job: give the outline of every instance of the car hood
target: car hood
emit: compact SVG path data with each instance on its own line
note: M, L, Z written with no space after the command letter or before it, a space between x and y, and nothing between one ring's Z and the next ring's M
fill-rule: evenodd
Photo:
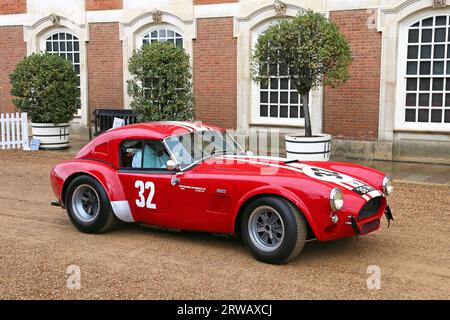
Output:
M242 174L273 177L300 177L305 180L309 180L331 187L339 187L345 192L357 193L367 201L375 197L385 196L380 190L381 184L384 174L373 169L354 164L335 162L303 162L274 157L229 155L214 157L208 160L208 163L213 170L228 174Z

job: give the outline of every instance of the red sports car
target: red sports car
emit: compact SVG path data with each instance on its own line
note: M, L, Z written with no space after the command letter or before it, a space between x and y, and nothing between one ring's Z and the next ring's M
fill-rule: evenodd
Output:
M327 241L357 235L364 235L379 229L381 216L385 215L389 222L393 219L385 197L393 192L392 179L379 171L353 164L332 162L301 162L279 158L254 156L244 152L234 139L221 128L188 122L156 122L130 125L108 131L95 138L80 151L73 160L65 161L55 166L51 173L51 185L58 200L52 203L67 209L69 217L78 230L88 233L99 233L109 230L119 221L152 225L181 230L203 231L241 236L253 255L261 261L278 264L285 263L297 256L307 240Z

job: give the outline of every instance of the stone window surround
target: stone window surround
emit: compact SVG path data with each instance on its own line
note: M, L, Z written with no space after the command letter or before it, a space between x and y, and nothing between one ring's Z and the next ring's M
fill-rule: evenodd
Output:
M429 140L436 141L450 141L450 127L443 124L434 125L429 123L405 123L404 120L404 76L406 72L407 37L409 27L416 22L424 18L435 15L444 14L450 14L450 8L441 9L443 8L436 9L432 7L432 2L427 0L409 0L394 8L390 9L380 9L378 27L379 31L382 31L381 80L379 123L379 141L393 141L397 139Z
M60 16L58 25L53 24L51 16L47 16L40 19L33 24L28 25L24 25L24 39L27 49L27 55L34 53L45 51L45 41L48 36L56 32L67 32L76 36L79 40L80 62L80 76L81 108L79 111L78 116L71 122L78 126L84 126L88 125L87 90L87 60L86 44L89 40L89 35L87 26L84 24L77 23L67 18Z
M123 86L124 90L124 107L129 110L130 106L130 98L127 92L127 81L131 78L128 68L128 62L131 57L134 50L142 45L142 40L145 35L151 31L162 28L171 29L180 34L183 38L183 47L189 55L192 64L193 49L192 40L196 38L196 32L194 20L184 20L173 14L165 11L161 11L161 21L155 22L153 20L151 11L140 15L128 22L120 24L120 38L123 43L123 58L124 82Z
M246 16L240 17L235 17L234 22L235 37L237 37L237 55L238 75L237 79L238 83L237 100L237 129L246 131L252 127L260 126L277 128L282 127L287 129L286 131L298 132L303 130L304 124L304 119L275 119L267 118L262 121L257 115L259 98L257 100L258 87L250 78L250 59L251 51L256 41L256 36L263 30L269 26L277 17L272 4L270 4L255 11ZM310 93L310 105L313 133L318 133L322 132L323 106L323 89L320 88ZM286 17L295 17L299 11L304 11L305 8L285 2L286 4Z

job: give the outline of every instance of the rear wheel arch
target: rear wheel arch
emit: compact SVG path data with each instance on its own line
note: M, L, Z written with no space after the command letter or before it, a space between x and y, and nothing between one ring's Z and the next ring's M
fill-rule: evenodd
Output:
M102 181L97 177L96 176L86 172L76 172L67 177L64 182L61 194L61 200L64 207L66 205L65 201L66 201L67 190L72 181L78 177L83 176L88 176L96 180L101 184L105 191L110 201L110 199L108 189L107 189Z
M239 208L239 209L234 220L234 233L239 236L241 236L241 221L244 214L249 205L256 200L261 198L268 197L274 197L282 199L288 202L288 204L292 206L298 210L300 214L304 216L308 226L308 232L312 237L316 237L314 231L311 225L311 217L309 213L306 209L306 207L302 208L302 206L297 205L294 201L285 196L279 194L271 193L262 193L251 196L245 200ZM298 200L295 202L299 202Z

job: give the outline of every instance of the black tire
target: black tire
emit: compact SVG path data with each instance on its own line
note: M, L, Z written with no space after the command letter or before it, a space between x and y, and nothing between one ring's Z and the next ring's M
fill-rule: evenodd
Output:
M288 201L282 198L274 196L267 196L255 200L247 206L241 220L241 234L244 242L255 258L263 262L274 264L284 264L295 258L302 250L306 241L307 235L307 223L302 213L293 205ZM273 244L274 247L269 249L270 244L264 248L262 237L257 237L265 232L260 231L255 233L253 227L254 223L261 226L261 223L256 221L264 221L256 219L258 212L264 212L265 209L269 214L271 209L277 213L275 220L282 221L282 226L284 229L284 235L278 244ZM272 230L266 232L271 234L269 238L272 239ZM280 230L279 225L276 230ZM265 226L264 228L273 228ZM268 239L268 242L273 241Z
M86 175L76 177L69 185L66 194L65 203L68 215L75 227L80 231L84 233L89 233L96 234L108 231L116 225L118 221L112 210L109 199L102 185L93 177ZM92 214L92 220L86 219L88 220L82 221L83 217L78 213L82 210L77 209L77 205L74 204L74 198L84 189L88 191L92 197L91 199L97 198L98 204L95 214ZM73 194L77 191L77 195Z

